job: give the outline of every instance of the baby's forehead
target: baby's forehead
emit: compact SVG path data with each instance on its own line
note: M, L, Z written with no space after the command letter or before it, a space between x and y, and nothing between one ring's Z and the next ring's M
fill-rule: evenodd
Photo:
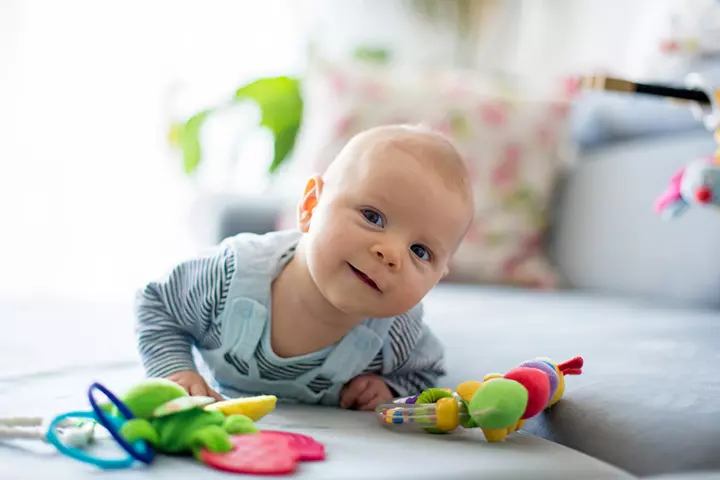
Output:
M362 132L351 139L326 172L326 180L342 189L360 182L392 177L397 179L399 183L406 183L401 175L407 175L410 180L419 172L423 172L422 179L427 182L440 183L449 193L459 195L472 211L474 202L469 176L463 158L452 142L443 135L423 127L400 125L391 125L378 127ZM392 184L386 181L380 181L387 188L392 188Z
M419 128L405 127L389 127L370 130L356 137L369 149L381 150L387 148L398 148L418 153L418 150L428 150L434 154L452 156L457 155L457 151L451 141L442 135L433 131Z
M371 163L373 168L385 169L402 168L407 168L409 163L434 175L452 192L459 193L466 197L471 197L469 174L462 156L452 143L440 135L430 133L410 131L392 134L378 139L368 149L366 159Z
M429 212L435 209L450 208L471 214L473 207L472 193L464 166L459 159L450 157L441 153L408 151L394 144L371 153L372 158L364 159L365 165L353 178L352 183L356 183L364 193L380 198L389 203L413 204L407 206L410 211L415 207Z

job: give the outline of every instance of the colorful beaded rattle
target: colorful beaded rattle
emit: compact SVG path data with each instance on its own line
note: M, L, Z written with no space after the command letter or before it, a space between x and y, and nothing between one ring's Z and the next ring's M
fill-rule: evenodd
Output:
M713 155L693 160L673 174L665 191L655 200L654 210L665 219L677 218L691 207L709 207L720 208L720 148ZM629 93L637 93L664 97L679 101L688 102L694 114L714 136L716 143L720 144L720 90L712 89L698 74L690 74L686 80L686 88L682 88L659 85L638 83L616 78L602 77L588 77L581 80L581 85L586 88Z
M561 399L565 391L565 375L581 375L584 361L580 356L558 364L547 358L537 358L523 363L504 374L487 374L482 381L467 381L460 384L455 391L442 388L431 388L416 396L398 399L391 404L381 405L375 410L379 421L386 425L415 425L431 433L447 433L459 428L480 428L488 442L503 442L509 434L521 429L526 420L553 406Z

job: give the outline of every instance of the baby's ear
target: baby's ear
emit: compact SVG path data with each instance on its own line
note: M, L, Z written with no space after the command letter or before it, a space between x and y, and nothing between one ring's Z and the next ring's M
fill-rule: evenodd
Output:
M316 175L310 178L307 183L301 200L298 207L298 225L301 232L308 233L313 212L318 203L323 187L323 181L321 177Z

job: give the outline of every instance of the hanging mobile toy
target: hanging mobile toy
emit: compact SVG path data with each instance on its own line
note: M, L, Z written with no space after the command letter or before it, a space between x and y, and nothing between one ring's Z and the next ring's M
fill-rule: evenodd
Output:
M720 208L720 148L712 155L695 159L676 172L671 178L668 187L655 201L655 211L664 218L671 219L679 216L692 206ZM691 109L697 118L703 121L704 127L713 132L715 142L720 143L720 91L709 87L699 74L690 74L686 80L686 88L638 83L616 78L604 77L586 77L581 80L581 86L585 88L660 96L689 103Z

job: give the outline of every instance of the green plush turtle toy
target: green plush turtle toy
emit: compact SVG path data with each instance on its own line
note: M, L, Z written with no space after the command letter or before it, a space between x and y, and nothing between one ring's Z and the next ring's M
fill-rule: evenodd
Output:
M238 401L217 402L211 397L191 396L181 387L172 381L164 379L146 379L129 390L121 397L122 401L136 417L127 421L121 428L120 433L130 443L140 440L146 441L158 452L169 454L191 453L198 459L202 447L213 453L226 453L233 449L231 435L258 432L254 422L259 417L258 410L268 411L274 409L276 397L272 396L254 397L254 406L246 402L238 407ZM109 413L115 416L121 415L113 404L106 404L102 407ZM248 415L228 412L234 411L247 411Z

